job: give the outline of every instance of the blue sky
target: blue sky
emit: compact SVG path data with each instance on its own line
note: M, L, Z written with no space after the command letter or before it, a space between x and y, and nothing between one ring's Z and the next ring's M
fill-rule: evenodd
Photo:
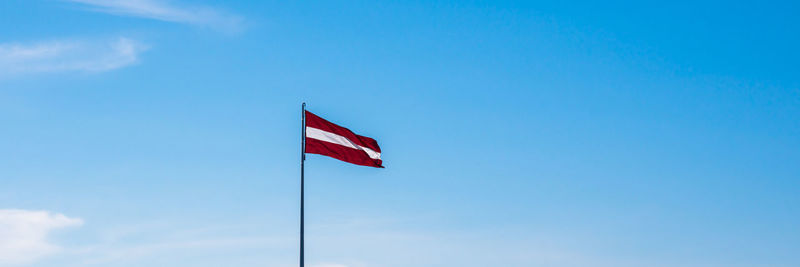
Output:
M800 266L800 111L800 23L798 2L690 1L653 2L419 1L286 1L82 0L0 1L0 243L0 266L297 266L300 105L304 100L312 112L379 141L386 170L362 167L311 154L306 162L307 194L307 261L312 267L484 266Z

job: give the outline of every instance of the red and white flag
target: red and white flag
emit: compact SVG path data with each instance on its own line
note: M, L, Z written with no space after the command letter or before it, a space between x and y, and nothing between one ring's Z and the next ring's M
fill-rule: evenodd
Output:
M305 111L305 121L306 125L305 134L305 152L308 153L324 155L354 164L366 166L382 168L381 152L380 148L375 140L371 138L358 135L348 129L332 123L308 111Z

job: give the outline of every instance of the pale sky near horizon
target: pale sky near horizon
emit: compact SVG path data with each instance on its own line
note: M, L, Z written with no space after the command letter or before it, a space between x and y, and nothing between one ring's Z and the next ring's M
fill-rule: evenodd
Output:
M307 261L310 267L479 267L800 266L800 108L800 4L795 1L697 1L643 2L613 1L370 1L0 0L0 251L0 267L144 266L197 267L230 266L296 266L298 256L300 103L307 102L309 111L380 142L385 169L362 167L311 154L306 163Z

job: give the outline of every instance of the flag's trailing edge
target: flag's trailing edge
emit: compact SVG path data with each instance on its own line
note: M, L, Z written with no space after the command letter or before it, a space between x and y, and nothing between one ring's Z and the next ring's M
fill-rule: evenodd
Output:
M375 140L371 138L358 135L348 129L332 123L308 111L305 111L306 134L305 149L305 153L319 154L335 158L349 163L366 166L382 168L381 152L380 148Z

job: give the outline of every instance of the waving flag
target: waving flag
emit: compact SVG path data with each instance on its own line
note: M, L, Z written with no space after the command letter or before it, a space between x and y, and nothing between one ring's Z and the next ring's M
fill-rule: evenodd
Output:
M308 153L324 155L350 163L359 165L382 168L381 151L377 143L374 139L356 134L344 127L332 123L308 111L305 111L305 152Z

